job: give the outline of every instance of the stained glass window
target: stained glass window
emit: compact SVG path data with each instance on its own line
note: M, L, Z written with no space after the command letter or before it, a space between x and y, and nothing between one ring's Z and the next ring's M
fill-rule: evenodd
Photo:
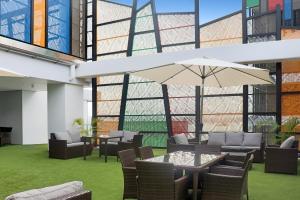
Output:
M70 4L71 6L70 0L48 0L48 33L48 48L62 52L66 53L70 53L70 25Z
M259 0L247 0L247 6L248 8L258 6L259 4Z
M30 43L31 41L31 33L30 29L31 25L31 1L29 0L15 1L17 0L7 0L5 1L1 0L0 3L0 21L1 19L0 28L0 33L5 36L15 39Z
M45 47L45 40L46 22L46 4L45 0L34 0L34 28L33 39L33 43L40 46Z
M278 4L282 10L283 8L283 0L269 0L268 3L269 12L270 11L275 11Z

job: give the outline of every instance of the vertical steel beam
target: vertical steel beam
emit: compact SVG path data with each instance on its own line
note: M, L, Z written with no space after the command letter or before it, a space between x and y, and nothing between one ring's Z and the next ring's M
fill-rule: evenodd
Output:
M196 86L195 91L196 97L195 101L196 100L195 104L196 112L195 110L196 118L196 128L195 126L196 132L196 137L199 137L201 133L202 129L202 124L200 123L201 113L200 108L201 110L201 102L200 104L201 98L201 88L200 86Z
M92 5L92 16L93 14L92 21L92 30L93 34L92 39L93 40L92 45L92 60L95 61L97 60L97 1L99 0L93 0Z
M158 20L157 12L156 11L156 7L155 0L151 0L152 15L153 19L154 27L156 42L157 50L158 53L161 53L162 51L161 39L160 34Z
M248 132L248 112L249 114L248 105L248 101L249 103L248 99L249 89L248 85L244 85L243 88L243 130L244 132Z
M127 98L129 83L129 79L130 75L129 74L125 74L124 77L122 93L121 104L120 108L120 112L119 121L118 130L123 130L124 126L125 117L126 107Z
M169 96L168 92L168 88L167 85L162 85L162 89L163 93L164 104L166 119L168 134L169 138L170 137L173 135L172 122L170 107Z
M281 40L281 32L282 18L281 9L280 5L277 5L276 8L276 40Z
M276 120L277 124L281 125L282 119L282 64L280 63L276 63Z
M200 48L200 0L195 0L195 46L196 50L198 48Z
M137 0L133 0L133 5L132 7L131 20L129 34L128 44L127 51L127 57L132 56L133 46L134 39L135 27L136 22L137 8Z
M98 79L94 78L92 80L92 117L95 118L97 117L97 80Z
M246 0L242 0L242 30L243 40L243 44L244 44L248 43L247 22L247 4Z

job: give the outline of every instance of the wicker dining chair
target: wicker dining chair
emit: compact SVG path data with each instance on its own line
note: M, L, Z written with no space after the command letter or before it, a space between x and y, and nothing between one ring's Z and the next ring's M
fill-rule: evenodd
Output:
M136 161L136 165L138 178L137 177L138 191L138 199L141 200L182 200L186 199L187 195L188 183L188 177L184 176L178 179L175 179L175 172L174 165L170 163L158 163L142 161Z
M255 150L254 150L247 152L246 156L245 156L243 161L230 160L230 157L229 159L225 159L222 161L221 161L220 165L216 166L219 167L236 167L244 169L249 165L249 171L252 167L252 163L253 164Z
M123 175L124 179L124 186L123 195L123 199L128 199L137 198L137 189L136 176L137 176L135 164L136 156L135 150L133 149L127 149L129 150L119 151L118 153L122 166Z
M138 148L138 154L141 159L141 160L150 159L148 158L153 158L154 156L154 155L152 147L148 146L146 147L142 147Z

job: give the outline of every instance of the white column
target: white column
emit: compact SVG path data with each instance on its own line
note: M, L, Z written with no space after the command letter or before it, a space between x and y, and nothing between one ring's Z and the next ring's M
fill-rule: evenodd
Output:
M48 84L48 133L59 131L65 131L71 128L74 119L79 118L83 118L83 86L74 85L68 84Z

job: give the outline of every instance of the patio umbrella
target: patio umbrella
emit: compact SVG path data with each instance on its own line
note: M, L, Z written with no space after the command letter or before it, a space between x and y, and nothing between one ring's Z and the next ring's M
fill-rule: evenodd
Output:
M210 58L203 57L194 59L176 62L143 70L134 72L131 74L155 81L161 84L174 85L188 85L201 86L202 88L201 98L200 105L200 123L202 128L203 116L203 107L204 87L220 87L220 88L232 86L249 85L274 84L274 82L270 76L268 70L224 61Z

